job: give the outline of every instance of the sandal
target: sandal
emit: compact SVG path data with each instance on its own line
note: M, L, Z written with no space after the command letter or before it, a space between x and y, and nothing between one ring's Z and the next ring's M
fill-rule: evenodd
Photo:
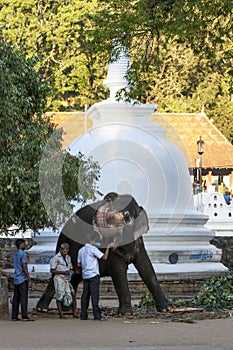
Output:
M35 321L35 320L29 317L21 320L25 322L30 321Z
M59 315L59 318L62 319L67 319L67 317L63 315Z

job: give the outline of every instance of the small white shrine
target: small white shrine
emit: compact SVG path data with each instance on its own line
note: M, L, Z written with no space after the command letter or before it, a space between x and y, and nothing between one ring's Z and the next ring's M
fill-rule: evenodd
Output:
M194 196L194 203L197 210L208 216L208 220L205 226L215 232L215 235L219 237L233 237L233 201L230 205L226 204L224 197L221 193L217 192L202 192Z

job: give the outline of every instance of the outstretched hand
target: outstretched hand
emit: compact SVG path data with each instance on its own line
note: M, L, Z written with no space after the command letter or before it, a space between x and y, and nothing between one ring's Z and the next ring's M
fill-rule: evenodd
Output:
M111 244L110 242L107 246L107 248L111 248L115 247L115 243L113 241Z

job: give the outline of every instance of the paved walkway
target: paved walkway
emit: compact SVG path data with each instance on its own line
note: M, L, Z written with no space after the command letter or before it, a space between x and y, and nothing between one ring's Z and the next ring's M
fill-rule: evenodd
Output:
M84 350L143 350L233 350L233 318L219 319L205 319L194 323L172 322L169 317L164 319L148 318L141 319L121 317L109 317L108 322L91 321L93 320L83 321L79 319L73 319L70 314L66 320L59 320L56 310L52 310L50 313L34 314L35 322L12 322L9 315L5 315L5 317L0 319L0 350L26 350L24 349L56 350L66 349L71 350L77 349ZM117 307L118 300L102 300L100 302L102 306L108 306ZM29 299L29 309L32 310L38 300L35 299ZM51 307L56 306L52 303Z
M216 350L232 350L233 336L232 330L233 323L232 319L222 319L201 321L195 324L189 324L159 321L151 319L130 320L122 318L110 318L107 322L89 321L82 321L70 318L66 320L61 320L56 317L38 316L35 322L13 322L9 320L0 320L0 337L1 341L0 349L15 349L19 350L32 349L41 349L54 350L67 349L71 350L76 349L104 349L108 350L127 349L143 349L148 350L152 349L161 350Z

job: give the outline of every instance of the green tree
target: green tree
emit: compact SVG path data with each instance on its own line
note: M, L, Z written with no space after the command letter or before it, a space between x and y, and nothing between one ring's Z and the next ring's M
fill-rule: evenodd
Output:
M232 94L233 88L233 49L232 45L233 23L233 16L232 7L228 0L205 1L199 0L194 2L190 0L185 1L165 0L143 0L135 1L103 0L100 2L105 4L104 8L100 8L93 16L97 28L101 18L105 18L105 23L98 28L106 42L115 38L119 42L128 47L132 63L131 70L128 77L133 87L128 97L137 99L143 102L159 103L159 111L176 112L198 112L204 105L206 113L233 144L233 115L232 110L233 98Z
M108 92L101 84L105 76L108 59L116 42L128 47L132 64L129 80L134 87L128 97L137 99L143 102L158 103L161 111L185 112L198 111L204 106L207 113L232 143L232 130L233 52L232 40L233 24L232 4L228 0L186 1L166 0L92 0L87 1L67 0L49 1L35 0L11 0L1 0L0 24L5 40L11 40L22 48L29 58L36 54L39 59L36 69L43 68L43 79L50 83L53 92L48 103L50 109L63 110L67 108L67 99L70 98L72 108L79 109L105 98ZM117 52L111 56L115 59Z
M44 115L48 90L46 84L42 82L40 74L33 69L37 61L33 58L27 59L12 45L1 40L0 45L0 166L0 231L7 231L13 223L23 230L30 228L35 231L45 226L56 226L57 221L51 220L48 211L44 206L43 197L43 184L39 177L45 153L48 149L48 142L52 140L52 145L49 149L50 157L47 164L48 174L44 174L46 184L50 179L49 175L59 176L59 171L63 173L62 182L65 193L64 203L55 195L60 183L55 181L46 189L52 193L54 198L50 198L50 206L53 208L59 200L61 209L72 199L84 202L88 199L95 199L96 183L98 179L98 165L87 159L81 154L76 157L70 155L62 150L62 130L55 130L53 125ZM82 177L82 186L78 186L75 181L80 173L80 168L84 168L88 177ZM53 162L53 159L63 157L62 168L57 167L58 162Z
M70 98L71 104L74 108L78 109L83 108L85 104L89 105L104 97L106 92L100 82L103 78L103 67L105 67L108 57L104 51L99 50L97 43L97 38L93 36L92 24L88 18L89 13L93 13L98 5L98 1L94 0L89 1L65 0L49 1L35 0L13 0L9 4L8 0L1 0L0 23L5 40L10 40L19 46L28 57L36 55L39 59L37 63L37 68L43 68L43 80L49 82L52 88L52 95L48 101L49 109L62 110L67 109L67 99ZM98 44L102 40L98 38Z

